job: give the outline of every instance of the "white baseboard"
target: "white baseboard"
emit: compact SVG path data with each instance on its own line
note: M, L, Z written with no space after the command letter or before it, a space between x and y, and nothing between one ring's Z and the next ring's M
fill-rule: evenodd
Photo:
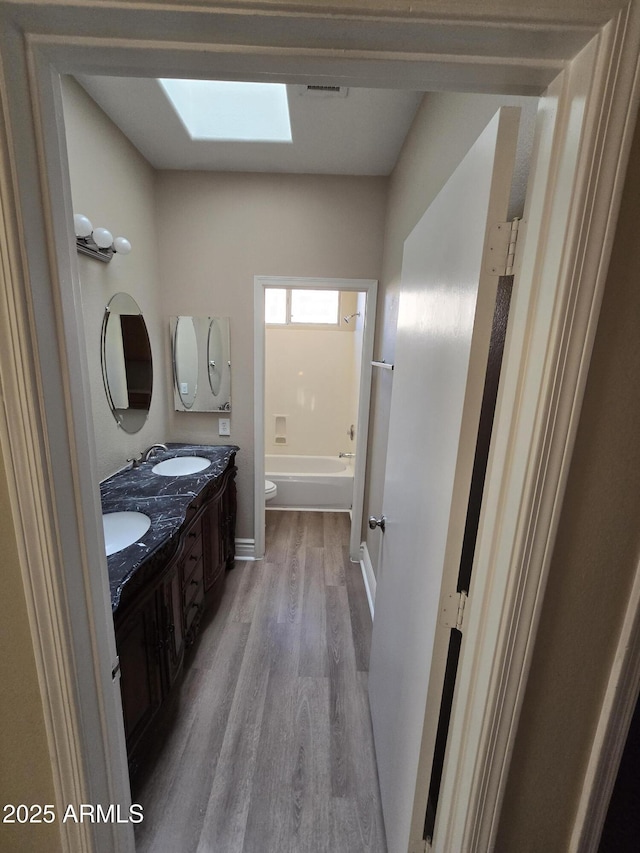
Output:
M255 540L253 539L235 538L235 559L238 560L252 561L256 559L255 552Z
M361 557L360 564L362 573L372 620L374 616L374 608L376 589L376 580L366 542L362 542L360 550Z

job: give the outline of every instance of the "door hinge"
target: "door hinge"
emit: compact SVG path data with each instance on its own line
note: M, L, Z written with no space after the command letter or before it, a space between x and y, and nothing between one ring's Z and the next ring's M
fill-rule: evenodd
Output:
M489 274L498 276L513 275L518 234L521 220L516 218L511 222L501 222L496 224L490 229L487 250L486 270Z
M429 850L431 850L431 846L430 842L426 839L418 839L410 842L409 849L408 853L428 853Z
M117 657L115 663L114 667L113 665L111 676L114 681L119 674L120 672L120 662L119 657Z
M468 597L467 592L463 591L455 594L450 594L446 597L442 607L441 622L444 626L456 629L462 631L463 626L464 614Z

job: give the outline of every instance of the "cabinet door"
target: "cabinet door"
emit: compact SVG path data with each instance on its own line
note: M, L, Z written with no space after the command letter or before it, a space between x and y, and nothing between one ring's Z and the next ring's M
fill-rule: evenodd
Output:
M156 614L155 596L151 596L130 614L116 632L116 639L121 671L121 691L125 729L128 751L130 752L152 719L161 702L162 692L160 662L160 644Z
M169 689L175 680L181 668L184 654L184 645L185 633L183 617L181 574L176 563L169 571L161 587L160 603L161 611L161 625L165 679L165 690Z
M224 567L222 533L222 499L220 498L210 503L203 520L204 554L204 587L207 592L215 583L221 574Z

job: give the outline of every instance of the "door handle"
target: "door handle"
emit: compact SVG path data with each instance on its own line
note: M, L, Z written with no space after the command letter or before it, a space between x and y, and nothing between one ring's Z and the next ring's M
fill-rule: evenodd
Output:
M383 533L385 529L386 518L383 514L378 520L374 516L370 516L368 522L370 530L375 530L378 526Z

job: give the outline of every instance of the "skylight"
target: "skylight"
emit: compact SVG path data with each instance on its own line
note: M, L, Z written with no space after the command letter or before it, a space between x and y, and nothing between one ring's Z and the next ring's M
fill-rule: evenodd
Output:
M176 112L193 140L292 142L286 87L284 84L173 79L158 79Z

